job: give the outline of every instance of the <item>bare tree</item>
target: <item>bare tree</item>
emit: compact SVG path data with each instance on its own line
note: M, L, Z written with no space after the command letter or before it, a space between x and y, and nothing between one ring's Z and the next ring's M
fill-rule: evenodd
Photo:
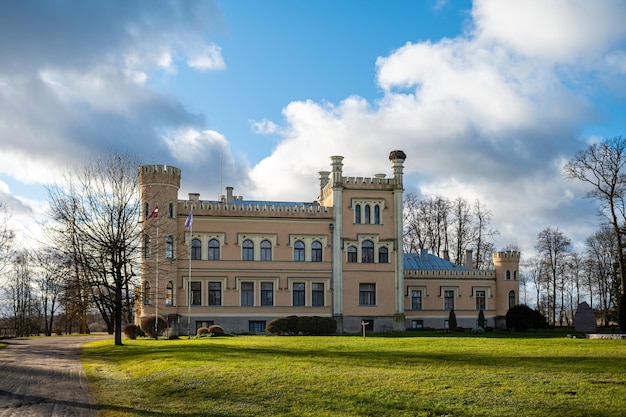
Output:
M35 289L39 298L39 302L44 324L44 333L47 337L52 335L55 315L60 306L59 302L64 286L64 282L65 272L63 266L62 258L60 254L50 249L42 249L34 253L36 266L33 280Z
M139 255L140 229L137 222L140 217L139 189L137 168L140 164L132 157L113 154L105 158L91 161L69 175L65 184L53 186L48 188L51 211L51 216L57 223L55 236L64 249L66 255L73 256L78 266L77 273L80 279L87 280L91 289L91 294L103 317L114 329L116 346L122 344L122 327L124 311L133 307L125 305L132 299L126 292L134 286L129 284L135 280L135 271Z
M468 201L458 196L451 204L452 210L452 235L454 241L452 259L453 257L455 263L462 264L465 252L474 239L473 230L473 222L471 210L471 206Z
M626 258L624 253L625 243L624 231L626 216L624 199L626 190L626 174L624 170L626 163L626 138L619 136L590 145L587 149L577 152L573 158L564 166L564 173L566 178L579 180L590 185L591 189L587 196L597 201L600 205L599 210L600 214L607 218L612 227L617 247L615 255L619 271L621 294L620 308L626 309ZM626 331L626 311L620 311L620 318L625 317L620 322L621 329Z
M558 228L555 229L547 227L538 234L537 239L536 248L538 252L547 266L549 272L550 280L549 284L551 292L548 293L548 298L549 304L548 308L551 315L552 324L556 324L556 312L557 290L563 278L563 268L565 263L566 257L570 252L571 242ZM560 314L561 321L564 317ZM563 304L560 305L562 310Z
M15 235L14 231L9 227L10 213L6 205L0 202L0 273L2 273L11 259L13 254L12 247Z
M617 306L617 293L614 289L619 286L619 272L615 266L615 254L617 250L617 245L611 225L604 225L597 232L586 240L586 258L585 263L586 277L586 281L590 294L590 305L600 312L605 325L609 324L610 311ZM594 302L594 295L596 296L598 302Z
M492 217L492 213L477 199L474 204L474 208L475 230L474 235L476 250L476 269L483 269L491 267L493 263L491 256L486 256L495 251L493 240L499 233L497 230L492 229L489 227Z

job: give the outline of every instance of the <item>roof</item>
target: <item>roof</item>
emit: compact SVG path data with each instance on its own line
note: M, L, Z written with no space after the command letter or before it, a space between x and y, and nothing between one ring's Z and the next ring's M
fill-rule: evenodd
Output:
M415 253L403 253L404 265L404 270L470 270L467 268L456 264L432 254L426 253L419 254Z

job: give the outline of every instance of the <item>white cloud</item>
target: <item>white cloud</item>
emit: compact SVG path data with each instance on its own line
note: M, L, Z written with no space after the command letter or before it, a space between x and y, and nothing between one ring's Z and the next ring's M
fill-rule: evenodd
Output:
M162 137L175 160L179 162L194 165L202 164L206 158L213 150L228 149L228 143L224 136L218 132L211 130L198 131L192 128L184 128L163 136Z
M188 61L188 65L193 68L204 71L211 70L222 70L226 68L224 60L221 53L221 48L217 45L212 43L205 46L195 53L190 54Z

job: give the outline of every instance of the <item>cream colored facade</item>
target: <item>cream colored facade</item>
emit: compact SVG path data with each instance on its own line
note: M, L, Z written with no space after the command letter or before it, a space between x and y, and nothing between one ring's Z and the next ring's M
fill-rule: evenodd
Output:
M250 201L234 195L231 187L220 201L201 200L199 194L190 194L188 199L180 200L178 194L182 172L177 168L160 165L148 165L138 168L145 216L158 207L158 216L143 222L142 295L136 318L156 313L167 317L174 331L179 334L194 333L199 326L219 324L228 332L263 332L266 324L274 318L293 315L334 317L338 322L338 332L360 332L363 321L373 331L403 330L419 327L445 328L450 306L454 308L459 326L474 327L482 306L489 326L496 326L511 304L518 303L518 252L501 252L494 254L494 271L478 271L456 265L426 252L411 254L402 254L403 166L406 157L403 151L392 151L390 155L391 175L377 174L370 178L343 176L343 156L331 156L331 170L319 173L320 195L314 203ZM184 227L191 210L193 220L191 228Z

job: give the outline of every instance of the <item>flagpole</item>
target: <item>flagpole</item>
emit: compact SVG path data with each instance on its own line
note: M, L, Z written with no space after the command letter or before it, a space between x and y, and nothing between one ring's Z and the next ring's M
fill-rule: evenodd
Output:
M190 326L191 322L191 272L191 267L192 261L191 263L192 243L192 231L193 227L191 222L189 229L189 262L188 285L187 292L188 297L187 301L188 305L188 338L191 338Z
M156 222L157 225L156 230L157 241L156 246L156 280L155 301L155 339L159 340L158 339L158 324L159 318L158 314L159 292L159 217L157 211Z
M190 328L191 320L191 278L192 242L193 220L193 208L190 204L190 211L187 219L184 224L185 228L189 230L188 246L189 260L189 267L188 280L187 293L188 315L188 338L191 339L191 326Z

